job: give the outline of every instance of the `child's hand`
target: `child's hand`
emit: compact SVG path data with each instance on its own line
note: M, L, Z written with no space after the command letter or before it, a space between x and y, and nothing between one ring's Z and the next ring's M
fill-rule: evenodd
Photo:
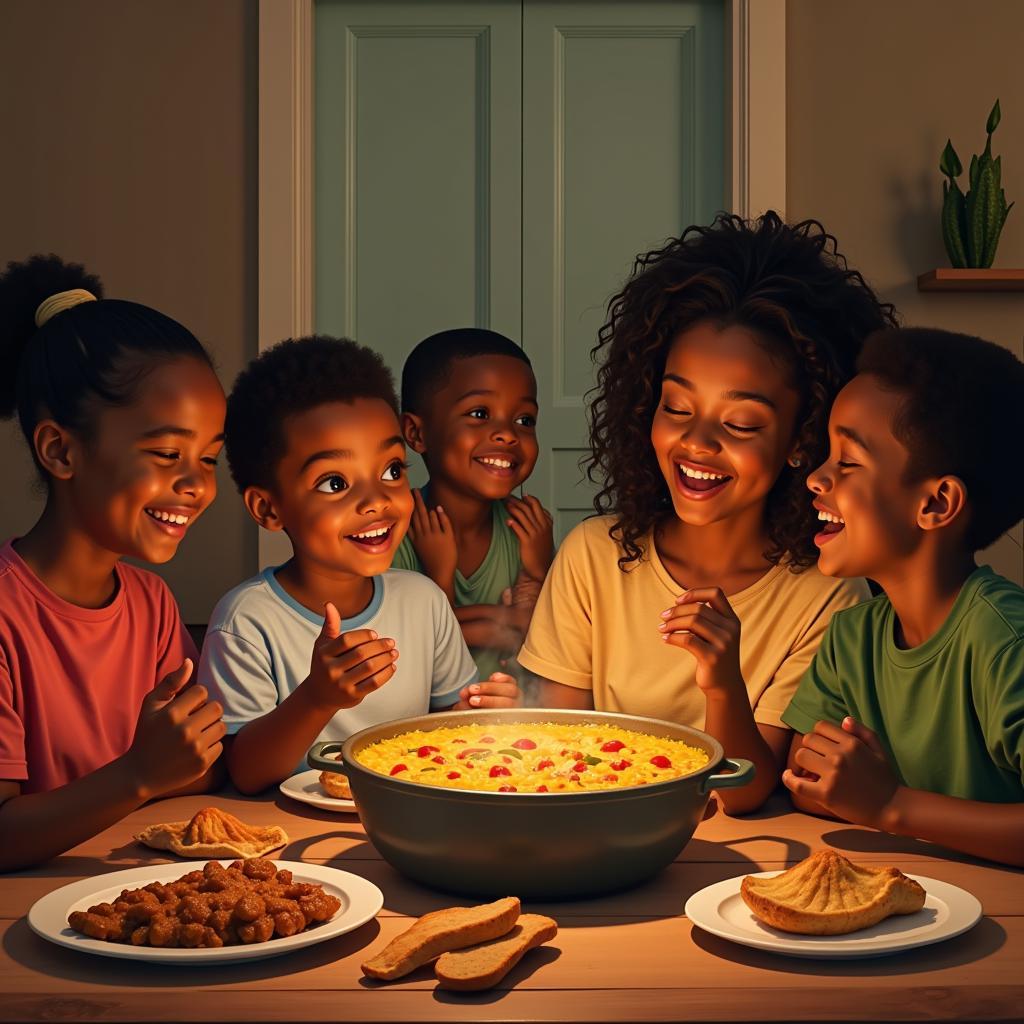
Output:
M511 588L507 588L509 598L507 602L503 598L503 602L515 607L528 607L531 611L536 604L542 588L542 582L527 576L524 572L520 572L516 582Z
M453 528L443 508L439 506L428 511L420 489L413 489L414 508L409 530L410 540L428 576L447 594L453 587L458 555L457 546Z
M471 684L461 690L459 703L452 710L465 710L485 708L514 708L522 706L522 694L515 679L507 674L495 672L485 681Z
M310 673L302 685L306 698L318 709L335 711L356 706L370 693L386 683L395 674L398 655L394 639L379 638L375 631L363 629L341 633L341 617L335 606L328 602L325 606L325 623L314 645Z
M690 652L697 661L696 682L706 695L742 692L746 698L739 660L740 623L722 590L716 587L689 590L680 596L673 607L662 613L663 622L659 626L663 641Z
M524 494L522 500L511 495L504 500L510 516L507 523L519 539L521 564L526 574L535 581L542 582L546 575L552 561L554 548L552 517L535 496L528 496Z
M204 775L223 750L221 741L226 732L220 703L207 700L208 692L198 684L185 689L193 671L193 662L186 658L181 666L169 674L143 699L132 744L126 756L132 775L147 799L189 784Z
M818 804L834 815L852 823L883 828L887 810L899 787L899 782L875 733L850 717L845 717L841 728L829 722L817 722L812 733L806 733L793 759L804 773L802 777L787 769L781 779L792 792Z

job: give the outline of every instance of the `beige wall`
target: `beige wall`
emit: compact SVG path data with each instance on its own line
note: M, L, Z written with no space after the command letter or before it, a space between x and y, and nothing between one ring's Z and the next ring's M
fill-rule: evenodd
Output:
M0 194L3 198L0 263L46 250L83 263L103 278L107 295L145 302L181 320L210 348L226 387L256 348L256 4L242 0L4 0L0 8L0 133L4 155L0 165ZM229 477L221 467L219 498L186 538L176 559L160 570L176 592L186 621L204 623L219 595L256 569L255 528L249 525ZM33 473L16 427L0 423L0 538L24 531L34 521L40 502L29 495Z
M787 0L787 215L791 220L815 216L838 238L841 250L885 298L895 303L907 324L936 326L982 335L1024 356L1024 293L985 294L919 293L915 285L919 273L947 264L939 227L942 176L937 167L946 138L950 136L966 169L971 155L984 147L986 118L994 100L1000 98L1003 120L994 137L994 153L1002 153L1003 185L1009 201L1018 200L1005 225L995 265L1024 268L1024 78L1021 74L1021 42L1024 37L1024 4L1017 0L981 0L973 6L954 0ZM1024 577L1020 526L987 553L993 567L1020 582Z
M103 277L109 294L147 302L181 319L212 349L226 385L256 348L256 3L248 0L5 0L0 8L0 112L2 220L0 262L50 250L85 263ZM939 152L950 134L964 162L984 143L983 124L994 97L1001 98L1004 120L996 136L1008 197L1024 200L1024 81L1019 72L1024 5L1017 0L983 0L969 14L959 0L787 0L787 216L816 216L840 239L841 248L884 297L896 303L907 323L932 324L981 334L1022 353L1024 295L921 294L915 290L918 273L946 263L938 230ZM174 588L188 622L204 622L220 594L256 569L256 539L225 472L219 498L163 572ZM27 529L40 506L30 494L33 472L14 428L0 424L0 538ZM1024 267L1024 201L1009 217L996 263ZM1024 575L1019 529L992 552L993 565L1020 581Z

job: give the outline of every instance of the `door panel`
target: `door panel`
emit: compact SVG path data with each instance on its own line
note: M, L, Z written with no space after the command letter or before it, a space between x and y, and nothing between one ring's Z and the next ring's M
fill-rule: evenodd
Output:
M524 213L523 344L535 365L540 389L542 454L528 487L554 512L558 540L592 509L593 487L584 481L577 462L588 453L584 396L595 380L590 357L608 300L629 274L635 254L655 247L690 223L710 220L724 202L724 44L721 2L555 3L527 0L524 7Z
M316 330L349 336L382 352L399 381L403 360L414 344L434 331L457 326L487 326L519 340L521 330L521 10L519 2L408 3L319 1L315 7L316 227ZM417 460L414 482L424 479Z

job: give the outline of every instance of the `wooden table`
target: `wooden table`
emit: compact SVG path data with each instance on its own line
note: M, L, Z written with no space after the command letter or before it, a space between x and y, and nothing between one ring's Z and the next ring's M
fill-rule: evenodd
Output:
M556 917L561 928L551 947L533 952L493 991L473 995L438 991L429 966L390 986L365 981L358 965L422 913L464 901L409 883L381 860L355 815L330 815L280 796L251 800L227 793L214 797L185 797L143 807L126 820L42 868L0 877L0 1020L151 1021L493 1021L946 1020L1012 1020L1024 1015L1024 873L959 856L919 843L794 813L780 794L758 815L733 820L719 813L704 822L679 858L659 878L631 891L592 901L526 907ZM332 864L368 878L382 889L386 902L377 919L344 936L277 958L194 970L144 965L78 954L37 938L24 919L33 902L52 889L83 877L169 860L134 843L131 836L147 823L184 819L211 802L254 824L278 823L293 839L278 858ZM825 843L864 862L892 862L913 873L953 882L977 895L986 915L972 931L947 942L887 958L831 962L788 958L738 946L694 929L682 913L688 896L712 882L757 870L783 869Z

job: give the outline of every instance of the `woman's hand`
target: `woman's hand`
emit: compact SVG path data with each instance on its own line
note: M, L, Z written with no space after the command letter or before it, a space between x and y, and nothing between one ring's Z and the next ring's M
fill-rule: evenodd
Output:
M522 500L511 495L504 500L510 517L507 523L519 539L521 564L526 574L538 583L543 581L552 562L554 549L552 517L536 497L524 495Z
M452 525L445 511L440 505L431 510L427 509L421 490L413 488L414 507L409 530L409 537L427 575L446 593L450 601L454 601L454 581L458 557L457 545Z
M662 623L658 626L663 641L691 653L697 661L696 682L707 697L733 695L739 692L747 699L739 662L740 623L722 590L715 587L689 590L677 598L674 606L662 613Z

